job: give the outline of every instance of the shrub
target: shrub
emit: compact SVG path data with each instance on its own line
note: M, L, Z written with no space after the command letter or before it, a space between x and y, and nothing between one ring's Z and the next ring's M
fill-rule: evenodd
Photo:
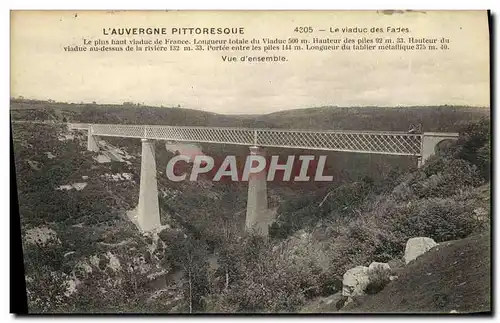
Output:
M279 208L277 221L270 227L270 235L274 238L284 238L303 228L313 228L320 220L327 219L331 219L344 218L348 216L362 204L366 201L373 188L373 184L370 180L366 179L365 180L339 186L330 191L327 196L316 196L298 197L290 202Z
M365 293L370 294L375 294L381 291L390 281L390 272L380 267L377 267L369 271L368 275L370 283L366 286L365 291Z
M408 238L416 236L428 236L437 241L443 241L463 238L473 232L477 224L472 216L472 208L451 198L431 198L419 201L416 205L409 210L410 211L401 223L401 228Z
M412 190L406 182L402 182L393 189L392 194L396 201L407 201L415 197Z
M68 280L69 276L63 273L55 271L54 270L40 263L30 275L26 285L26 292L28 304L28 309L30 313L53 313L62 312L67 309L68 299L64 294L67 288L66 281Z
M442 197L446 197L454 195L458 188L470 186L475 187L480 185L484 182L476 166L465 160L461 159L453 159L446 157L435 158L424 166L422 170L426 176L412 179L410 182L411 189L417 198Z
M212 311L224 309L232 309L238 312L292 312L304 304L307 299L321 294L327 288L335 288L333 278L325 274L325 270L328 266L328 259L318 251L318 244L313 244L310 235L294 236L274 247L267 241L257 236L247 235L241 239L235 240L231 258L222 261L230 263L229 274L229 288L221 293L224 298L214 296L210 297L209 305Z
M478 165L478 167L484 179L489 181L490 180L491 172L491 143L489 139L488 142L483 146L479 149L477 151L477 160L476 165Z
M489 180L491 164L490 163L490 120L485 118L484 118L476 122L467 124L460 132L460 136L458 142L459 148L456 154L458 158L464 159L477 166L483 178Z

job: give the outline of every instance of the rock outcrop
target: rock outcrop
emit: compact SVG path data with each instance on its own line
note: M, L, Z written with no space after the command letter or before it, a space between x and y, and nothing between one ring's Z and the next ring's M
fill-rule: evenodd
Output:
M347 302L354 297L365 295L367 293L371 293L376 292L385 286L390 281L395 280L399 277L391 275L393 268L387 263L377 262L372 262L368 267L364 266L357 266L346 271L343 277L343 281L342 296L350 298ZM433 239L426 237L416 237L408 240L405 249L405 264L409 263L438 244ZM402 265L402 262L394 261L398 266ZM373 288L375 291L370 292Z
M343 279L343 284L342 295L350 298L358 296L364 295L366 290L370 284L375 282L372 280L380 279L380 277L385 277L389 278L391 273L391 267L386 263L376 262L372 262L368 267L364 266L358 266L350 269L344 274Z
M418 257L437 245L437 244L433 239L426 237L416 237L408 240L406 244L405 253L405 263L407 264L414 260Z
M369 267L363 266L358 266L348 270L343 276L343 286L342 295L344 296L351 297L356 296L363 295L365 289L368 285L370 281L369 280Z

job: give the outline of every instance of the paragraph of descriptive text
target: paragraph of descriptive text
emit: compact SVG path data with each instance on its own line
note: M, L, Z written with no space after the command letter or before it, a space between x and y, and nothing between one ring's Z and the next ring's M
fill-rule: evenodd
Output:
M412 36L408 28L389 28L385 29L365 28L359 30L335 28L315 30L311 27L303 27L295 30L297 36L283 37L249 37L243 34L223 33L214 36L195 32L179 35L154 35L154 31L138 33L126 29L105 31L101 37L83 37L81 42L77 44L68 44L62 48L67 53L128 52L136 52L145 53L160 52L166 55L180 53L201 53L220 54L221 62L288 62L290 53L297 52L305 53L312 52L386 52L390 51L403 52L427 52L446 51L452 49L452 41L444 36Z

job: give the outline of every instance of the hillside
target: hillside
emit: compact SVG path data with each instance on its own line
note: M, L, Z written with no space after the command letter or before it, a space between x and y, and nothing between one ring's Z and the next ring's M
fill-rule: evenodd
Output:
M140 106L131 104L115 105L103 105L87 103L77 104L73 104L41 101L21 100L11 100L11 116L13 120L49 120L88 123L108 123L165 125L194 126L229 127L269 127L266 123L262 121L257 122L234 116L224 115L196 110L179 108Z
M459 240L444 242L426 253L397 273L398 279L390 283L379 293L375 295L368 295L365 299L346 306L341 312L370 313L406 313L410 312L437 313L448 313L453 310L460 313L488 312L492 310L491 297L491 239L489 231Z
M143 106L124 103L123 105L76 104L27 100L11 99L11 115L14 120L57 120L62 121L65 117L69 122L99 123L150 124L233 127L312 129L339 130L357 130L406 131L413 125L421 123L424 131L455 131L468 122L489 116L490 108L485 108L458 106L393 107L325 107L302 109L296 109L261 115L225 115L202 111L180 108Z

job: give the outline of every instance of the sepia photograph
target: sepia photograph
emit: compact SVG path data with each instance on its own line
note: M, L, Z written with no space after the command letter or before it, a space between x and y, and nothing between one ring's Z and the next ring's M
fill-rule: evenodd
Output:
M11 10L10 15L10 78L11 192L11 244L19 248L17 264L11 264L11 289L16 287L18 305L25 299L28 314L312 314L344 315L351 314L492 314L491 139L491 15L487 10L253 11Z

